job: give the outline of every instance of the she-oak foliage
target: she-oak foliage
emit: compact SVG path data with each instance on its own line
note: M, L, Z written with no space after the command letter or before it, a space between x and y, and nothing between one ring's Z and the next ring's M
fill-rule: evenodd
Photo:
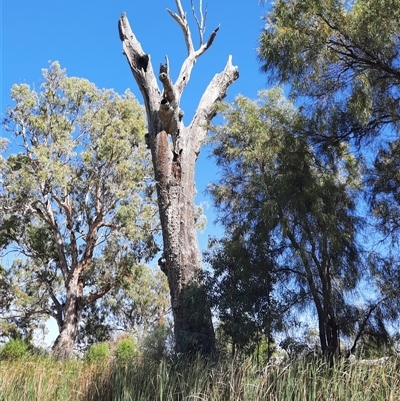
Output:
M209 241L209 249L205 254L205 259L212 268L212 272L208 276L208 281L210 297L217 312L218 324L217 334L221 342L220 347L230 352L232 359L238 355L251 355L256 357L258 361L270 358L274 349L273 333L281 329L283 308L280 303L272 294L276 282L276 278L272 271L273 262L270 250L265 241L257 241L253 235L250 240L237 232L220 240L213 239ZM258 232L259 237L263 234Z
M271 12L267 14L265 29L260 37L259 58L262 64L262 70L268 73L271 82L289 83L291 87L291 94L303 102L316 119L329 122L324 131L315 133L315 137L333 143L339 139L352 138L359 139L376 135L385 127L389 125L397 130L400 119L399 86L400 80L400 3L396 0L357 0L353 1L331 0L324 1L314 0L276 0Z
M16 105L7 109L4 125L7 131L11 132L12 144L11 152L4 152L0 160L1 176L1 222L0 241L2 254L13 251L17 255L9 269L12 273L12 286L17 294L7 313L8 317L45 315L56 318L59 334L52 351L58 358L67 358L72 354L83 311L112 290L126 287L139 272L143 262L152 257L157 250L153 237L155 226L155 213L150 183L151 165L143 141L145 121L142 109L130 91L121 96L110 90L101 90L87 80L67 76L56 62L43 71L44 80L39 93L24 84L13 86L11 95Z
M225 105L221 110L226 124L213 128L215 145L214 154L221 171L221 179L209 189L220 212L220 220L231 234L246 238L248 249L256 244L264 249L264 267L269 271L277 296L291 304L313 305L317 317L321 349L327 355L332 355L339 351L339 333L346 333L352 328L347 319L353 310L347 303L346 294L355 289L360 277L356 232L359 222L355 212L355 196L359 188L358 162L349 153L346 145L341 145L336 160L324 159L315 153L303 134L306 121L284 97L278 88L262 94L258 103L239 96L232 105ZM226 265L228 275L232 267Z
M400 104L400 3L396 0L356 0L352 1L330 0L326 1L310 0L277 0L267 15L265 28L260 37L259 58L270 82L290 85L290 94L297 104L302 104L302 113L311 117L308 123L309 136L313 143L321 144L318 150L330 155L345 140L358 147L356 152L369 158L376 157L375 163L368 166L363 194L370 205L369 225L375 227L373 233L368 233L369 251L368 262L376 296L362 318L356 340L365 326L371 324L373 315L377 323L370 325L371 332L383 333L383 321L387 318L393 322L398 319L399 283L398 219L399 201L397 179L398 175ZM370 248L373 237L378 242L380 251ZM361 147L368 142L378 146Z

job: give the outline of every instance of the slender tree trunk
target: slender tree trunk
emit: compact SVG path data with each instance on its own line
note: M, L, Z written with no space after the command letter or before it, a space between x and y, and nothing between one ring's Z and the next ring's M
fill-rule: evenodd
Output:
M328 253L326 250L328 245L326 241L324 241L324 249L322 262L317 265L319 272L322 288L322 305L324 312L324 322L326 342L326 349L324 353L332 362L334 357L338 355L339 351L339 332L334 309L333 300L330 266L329 258L327 257Z
M79 282L78 274L73 274L68 284L67 289L66 303L65 303L63 324L60 332L53 346L52 352L55 357L62 360L69 359L73 354L74 347L78 331L78 326L80 321L83 305L82 298L83 288L82 283Z
M339 331L334 315L330 315L318 300L319 308L317 306L318 313L318 317L319 335L322 354L330 359L337 355L339 351Z
M168 276L174 322L174 328L176 351L180 353L193 353L200 352L206 355L212 354L215 350L215 337L211 319L211 313L202 279L202 263L197 238L194 215L195 207L194 203L195 187L194 181L195 165L202 144L207 134L207 126L215 114L216 103L225 97L227 89L232 82L238 78L237 68L232 66L230 57L222 73L215 75L201 98L196 112L189 126L185 128L182 121L183 113L179 106L181 95L190 78L191 71L197 59L211 46L218 30L214 30L207 42L202 44L198 50L194 50L189 27L180 0L176 0L178 14L168 11L182 29L187 47L188 55L182 66L178 79L174 84L170 79L168 58L160 68L158 77L164 90L159 89L149 55L145 53L132 31L125 13L119 19L119 33L129 65L143 96L147 114L149 132L146 136L146 142L151 150L157 186L158 204L162 230L164 250L159 262L161 270Z
M325 354L328 347L326 337L326 333L325 320L323 311L319 308L317 306L318 324L319 335L321 350L323 354Z

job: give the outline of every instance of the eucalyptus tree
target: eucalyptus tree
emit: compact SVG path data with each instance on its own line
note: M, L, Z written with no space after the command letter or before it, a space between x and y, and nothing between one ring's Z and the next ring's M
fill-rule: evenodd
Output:
M278 88L264 93L257 103L241 97L219 109L225 120L225 125L213 127L215 146L213 151L222 176L210 190L220 215L220 222L230 230L240 230L249 241L260 241L260 232L264 239L265 268L268 268L268 259L275 262L270 266L272 277L276 277L275 291L282 295L293 295L293 304L311 306L317 317L321 350L328 356L338 352L340 332L348 329L347 315L350 310L346 295L356 287L360 277L359 252L356 238L359 221L356 215L355 197L359 189L358 163L343 143L338 149L335 160L318 156L313 150L303 132L307 125L304 118L283 95Z
M168 277L174 323L174 331L177 351L182 353L199 351L205 354L211 354L215 348L215 339L210 310L206 304L204 286L201 280L202 266L195 225L195 208L194 204L195 186L194 180L195 164L207 133L207 126L215 114L216 103L225 97L227 89L238 77L238 69L232 65L230 56L223 71L215 75L200 100L197 109L189 126L185 127L182 120L184 114L180 106L181 95L190 79L192 70L198 58L210 48L217 34L219 27L214 30L207 41L203 41L205 21L201 12L201 18L196 18L200 35L200 45L198 49L194 47L190 28L180 0L175 0L177 12L166 10L182 30L188 54L182 65L179 75L175 83L171 81L168 58L159 68L158 75L162 88L159 88L149 54L145 52L133 32L126 15L122 14L118 25L120 38L123 43L123 50L135 80L143 96L147 115L148 131L146 141L151 152L157 189L159 212L161 222L163 241L163 254L160 260L160 268Z
M331 0L327 1L311 0L276 0L272 9L266 16L265 28L260 37L259 57L263 68L271 81L290 84L291 94L304 101L308 111L312 111L321 121L329 119L326 130L315 134L315 138L334 144L338 139L361 138L376 135L386 126L395 127L397 133L400 120L400 106L398 101L400 94L400 3L396 0L357 0L353 1Z
M153 237L156 228L155 211L151 197L152 189L149 183L152 167L143 144L145 121L141 106L129 91L121 96L110 90L101 90L87 80L68 76L56 62L43 71L44 80L39 93L25 84L12 86L11 94L15 105L7 109L3 124L12 139L10 151L2 153L1 166L0 202L1 218L0 242L2 252L15 257L9 269L13 279L12 285L17 294L13 307L22 315L52 316L58 324L59 334L53 347L53 354L60 358L68 358L72 354L83 311L114 289L121 287L126 280L133 279L140 266L158 250Z

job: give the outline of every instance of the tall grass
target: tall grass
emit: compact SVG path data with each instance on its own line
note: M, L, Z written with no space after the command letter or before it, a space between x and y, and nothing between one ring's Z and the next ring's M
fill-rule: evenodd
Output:
M13 361L0 361L0 401L36 401L40 400L47 401L61 401L84 400L89 388L93 382L101 376L105 376L107 371L107 365L92 365L86 364L82 361L72 360L64 362L57 361L49 357L26 357Z
M76 360L59 362L47 357L31 357L12 361L0 361L0 401L149 401L200 401L260 401L298 401L324 400L337 401L400 401L400 365L398 361L392 360L380 366L341 362L337 363L333 368L320 361L309 362L303 361L280 366L268 366L261 369L250 361L237 361L217 364L204 362L200 359L190 362L165 359L158 363L139 359L129 364L119 364L110 360L103 363L88 363Z

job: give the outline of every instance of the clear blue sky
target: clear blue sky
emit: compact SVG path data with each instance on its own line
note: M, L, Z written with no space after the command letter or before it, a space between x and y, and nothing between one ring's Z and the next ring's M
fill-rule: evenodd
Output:
M165 61L165 54L169 57L172 79L175 80L186 55L186 49L181 30L165 9L176 11L174 0L110 0L106 1L80 0L1 0L1 114L12 103L9 96L11 86L15 83L26 83L38 89L42 80L41 69L48 66L49 61L59 61L62 67L67 69L67 75L87 78L101 88L114 88L119 94L130 88L142 104L142 99L122 51L122 46L118 35L117 22L121 13L126 12L132 28L143 48L150 56L156 72L160 63ZM232 100L238 93L254 98L259 90L265 88L266 76L259 73L256 50L258 37L263 26L263 18L270 4L262 4L257 0L210 0L208 5L206 38L219 23L221 27L212 46L198 61L183 96L181 106L185 112L185 124L189 123L202 93L214 75L223 70L229 55L233 55L233 64L239 66L240 78L229 89L227 99ZM207 200L203 190L215 177L215 170L205 148L198 161L196 179L198 194L197 203ZM207 231L199 237L201 248L205 248L208 235L218 230L213 225L214 215L210 209L205 211L208 218ZM182 4L191 20L192 14L189 0L182 0ZM193 43L198 44L197 27L192 23ZM205 6L208 0L202 0Z

